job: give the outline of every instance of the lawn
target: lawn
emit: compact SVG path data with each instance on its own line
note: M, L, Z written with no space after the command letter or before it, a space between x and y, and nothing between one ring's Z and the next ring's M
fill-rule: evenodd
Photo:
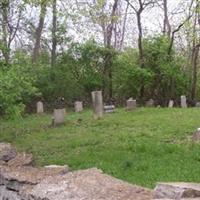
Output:
M66 117L66 124L60 127L54 128L50 127L51 115L41 115L43 116L32 115L12 121L0 120L0 142L10 142L20 150L24 150L33 153L37 165L42 165L57 164L62 165L67 164L73 169L82 169L94 167L101 168L104 172L126 181L151 188L153 188L158 181L189 181L200 182L200 144L192 142L190 138L192 134L200 125L200 109L194 108L184 109L176 108L172 109L154 108L141 108L133 112L127 112L123 109L117 109L115 113L105 115L103 119L94 121L92 118L92 112L88 110L78 114L71 112Z

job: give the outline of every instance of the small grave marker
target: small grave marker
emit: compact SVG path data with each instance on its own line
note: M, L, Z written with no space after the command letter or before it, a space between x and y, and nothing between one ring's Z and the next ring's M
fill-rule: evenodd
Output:
M41 114L45 111L44 110L43 102L39 101L38 101L36 105L37 114Z
M83 110L83 102L81 101L76 101L74 104L75 113L76 112L82 112Z
M137 108L137 104L136 100L132 99L134 98L129 98L126 102L126 109L127 111L131 111Z
M115 106L113 105L108 105L104 106L104 112L107 113L113 113L115 110Z

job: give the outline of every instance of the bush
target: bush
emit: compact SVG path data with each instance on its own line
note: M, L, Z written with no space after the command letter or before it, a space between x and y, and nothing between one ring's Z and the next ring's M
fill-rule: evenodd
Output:
M25 105L26 102L29 101L31 96L36 94L37 90L33 85L35 78L30 72L30 68L24 67L17 65L12 65L14 66L5 67L0 68L0 86L1 84L0 91L0 111L1 115L6 115L10 117L18 116L23 112Z

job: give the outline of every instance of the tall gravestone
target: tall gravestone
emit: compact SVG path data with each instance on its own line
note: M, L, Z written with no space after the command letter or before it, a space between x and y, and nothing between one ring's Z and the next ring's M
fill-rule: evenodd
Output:
M92 94L92 98L93 110L93 115L94 119L98 119L103 117L103 111L104 113L103 106L103 102L102 91L94 91L90 94Z
M187 100L185 95L182 95L181 98L181 107L183 108L187 108Z
M83 110L83 102L81 101L76 101L74 104L74 108L75 112L82 112Z
M44 102L38 101L36 105L37 114L40 114L44 112L44 108L43 103Z
M135 109L136 109L137 105L136 99L135 101L133 98L129 98L126 102L126 109L127 111L131 111Z
M174 105L174 101L172 100L170 100L168 106L169 108L173 108Z

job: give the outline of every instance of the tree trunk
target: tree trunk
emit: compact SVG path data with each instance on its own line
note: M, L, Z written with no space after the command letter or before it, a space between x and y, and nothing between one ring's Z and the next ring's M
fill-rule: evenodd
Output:
M52 43L51 58L51 66L55 66L56 60L56 54L57 42L57 38L56 34L57 30L57 0L53 0L53 20L52 35Z
M169 22L168 13L168 4L167 6L168 0L163 0L163 4L164 14L164 18L163 33L165 36L166 34L169 39L171 35L171 27Z
M198 60L200 45L198 45L193 49L192 64L192 80L191 95L191 99L194 100L196 95L196 91L197 75L197 70Z
M143 33L142 29L141 16L142 10L139 10L136 14L137 18L138 34L138 42L139 58L139 64L141 68L144 68L144 59L143 44L142 45ZM140 99L143 101L145 89L144 88L144 82L142 79L141 83L140 92Z
M111 51L112 49L112 45L111 45L114 25L115 21L115 17L118 5L119 0L115 0L113 5L112 10L111 17L110 15L111 20L110 24L107 26L107 30L105 35L103 35L107 38L103 39L106 41L106 45L105 47L109 50L106 56L105 55L104 68L104 81L103 85L104 97L105 101L110 101L112 98L112 66L111 68L112 62L112 55Z
M40 6L40 15L38 27L37 27L35 35L35 43L33 51L32 63L36 63L38 59L40 53L40 49L41 37L44 24L45 17L46 11L47 1L43 1Z
M8 14L9 4L9 0L8 0L1 2L2 12L2 42L3 44L2 53L4 57L6 65L7 64L9 64L10 54L10 47L8 45Z

